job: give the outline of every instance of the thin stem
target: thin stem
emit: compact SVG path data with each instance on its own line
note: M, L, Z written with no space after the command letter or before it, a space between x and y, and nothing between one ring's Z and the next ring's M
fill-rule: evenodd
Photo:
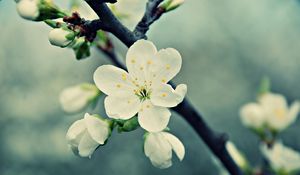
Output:
M225 145L228 138L226 134L222 134L218 133L208 126L204 120L202 116L190 103L186 98L183 102L173 109L175 111L179 114L188 122L207 145L217 158L218 157L230 174L235 175L242 175L243 173L233 160L226 149ZM153 18L148 18L148 12L149 14L153 13L153 10L157 8L159 4L162 0L148 0L146 11L144 16L137 26L134 32L129 31L112 13L106 5L100 3L96 0L86 0L93 10L97 13L103 24L108 25L107 31L112 33L123 42L126 46L130 47L133 43L139 39L144 38L146 33L148 30L150 25L161 16L161 14ZM115 54L111 52L104 52L111 60L115 64L120 67L124 67L124 65L117 60Z
M158 7L159 5L163 0L149 0L147 3L145 12L142 19L141 20L137 25L134 30L134 34L139 38L147 38L146 35L146 34L150 27L150 25L160 18L163 13L164 13L164 9Z

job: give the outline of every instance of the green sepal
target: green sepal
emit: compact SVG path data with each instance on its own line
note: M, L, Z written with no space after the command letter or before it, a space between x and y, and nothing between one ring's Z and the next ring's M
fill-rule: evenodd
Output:
M258 91L258 96L260 96L266 93L270 92L271 86L270 80L269 78L265 76L266 77L263 77L260 83Z
M75 39L76 35L74 32L71 32L65 36L66 39L71 41Z
M117 124L118 127L118 131L119 133L124 132L129 132L135 130L140 126L138 122L137 116L132 117L131 119L125 120L115 120Z
M84 41L86 40L82 37L83 38L78 38L74 45L72 46L74 47L72 47L75 53L77 61L78 60L80 60L86 58L90 56L90 46L88 41Z
M37 21L43 21L49 19L53 19L62 18L68 15L67 14L61 10L55 5L53 3L49 2L46 0L40 0L38 5L39 11L39 16L34 20Z

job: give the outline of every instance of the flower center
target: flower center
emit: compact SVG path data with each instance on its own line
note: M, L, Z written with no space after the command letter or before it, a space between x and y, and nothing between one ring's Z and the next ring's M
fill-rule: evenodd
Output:
M276 117L280 119L284 119L286 114L285 110L281 108L277 109L275 109L274 112Z
M135 95L137 95L141 101L143 101L147 99L150 99L151 91L151 89L147 89L147 85L146 87L143 86L141 87L137 90L135 90Z

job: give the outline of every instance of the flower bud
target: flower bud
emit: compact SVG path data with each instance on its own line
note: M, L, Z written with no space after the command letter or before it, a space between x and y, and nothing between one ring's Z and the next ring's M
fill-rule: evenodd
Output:
M82 84L70 87L69 87L63 90L61 94L60 95L60 102L65 112L72 113L77 112L88 106L91 103L100 95L100 91L97 89L95 85L91 84Z
M144 150L145 154L150 160L153 165L154 166L161 169L167 168L171 166L172 164L172 152L173 150L181 162L182 161L184 157L185 153L185 149L183 144L182 143L178 138L171 134L166 132L158 132L154 133L148 133L145 135Z
M56 29L52 29L49 33L49 40L52 45L60 47L66 47L71 44L74 40L76 36L75 32L71 30L63 28L54 28Z
M182 5L185 1L186 0L165 0L160 7L162 8L167 12L175 9Z
M29 20L33 20L37 19L40 13L39 12L38 1L34 0L22 0L18 2L17 3L17 10L20 16L24 18L25 19Z
M60 10L54 5L52 1L46 0L16 0L17 6L17 10L20 16L24 18L25 19L35 21L42 21L48 19L52 19L61 18L65 16L66 16L66 14Z
M99 145L104 145L111 133L111 122L108 120L104 119L99 116L86 113L83 119L78 120L72 124L67 133L66 136L67 141L70 147L75 154L77 154L82 157L90 157Z
M227 142L226 144L226 148L228 152L231 156L235 162L240 168L245 169L249 167L248 162L244 156L236 147L232 142Z

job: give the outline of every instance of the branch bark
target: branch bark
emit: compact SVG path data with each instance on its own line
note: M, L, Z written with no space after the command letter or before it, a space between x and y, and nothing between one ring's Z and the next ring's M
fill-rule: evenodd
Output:
M138 24L133 33L125 27L112 13L108 7L104 3L100 3L96 0L85 0L95 12L96 12L100 19L98 22L92 24L103 23L98 26L109 26L106 31L110 32L123 42L126 46L130 47L133 43L139 39L146 38L146 33L149 29L150 25L160 17L164 13L158 12L157 14L158 6L163 0L148 0L146 11L143 18ZM208 126L204 120L202 116L193 106L186 98L183 102L173 109L175 111L183 117L193 128L206 144L209 148L219 159L230 174L235 175L242 175L243 173L233 160L226 149L225 145L228 138L226 134L218 133ZM117 60L115 54L111 51L109 52L104 52L114 63L120 67L124 67L124 65ZM94 28L97 29L97 26Z

